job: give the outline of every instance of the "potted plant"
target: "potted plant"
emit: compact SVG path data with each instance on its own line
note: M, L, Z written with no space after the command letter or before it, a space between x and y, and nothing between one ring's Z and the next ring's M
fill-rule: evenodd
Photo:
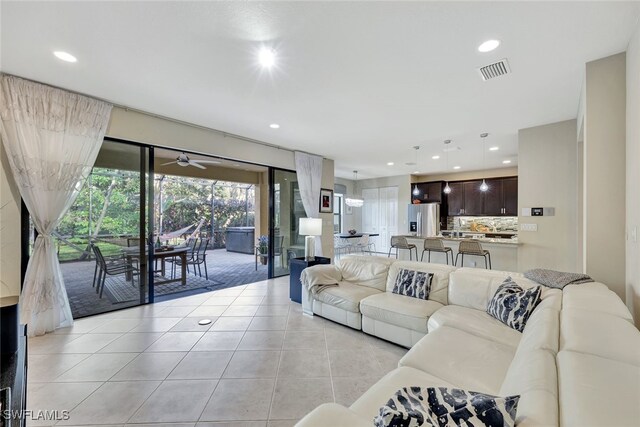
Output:
M257 239L258 243L258 251L261 256L259 257L260 259L261 264L266 265L267 261L268 245L269 242L268 237L269 236L263 235Z

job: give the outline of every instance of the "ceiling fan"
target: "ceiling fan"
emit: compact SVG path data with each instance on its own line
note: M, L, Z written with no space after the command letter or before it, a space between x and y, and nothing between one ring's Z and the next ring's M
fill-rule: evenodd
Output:
M163 166L173 164L177 164L183 167L189 166L193 166L202 169L207 169L203 164L219 164L222 162L215 160L191 160L185 153L181 153L176 160L171 162L165 163L160 166Z

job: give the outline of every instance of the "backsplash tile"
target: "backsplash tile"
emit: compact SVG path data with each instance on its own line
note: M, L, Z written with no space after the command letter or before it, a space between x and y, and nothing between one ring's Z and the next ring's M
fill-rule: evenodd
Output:
M495 232L518 232L518 217L490 217L456 216L454 217L447 217L447 230L474 231L479 231L472 229L475 222L477 228L478 226L483 227L488 227L490 232L494 231L495 226Z

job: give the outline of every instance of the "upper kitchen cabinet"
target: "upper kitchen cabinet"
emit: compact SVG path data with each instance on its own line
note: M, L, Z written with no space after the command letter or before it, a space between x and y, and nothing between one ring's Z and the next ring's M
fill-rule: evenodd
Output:
M511 216L518 216L518 177L512 177L503 179L504 210L504 215Z
M468 216L483 215L483 193L480 189L482 181L480 180L473 180L471 181L466 181L463 183L464 191L464 203L463 214Z
M507 178L501 178L485 179L489 189L485 192L480 191L481 180L477 180L453 182L448 182L452 192L446 196L446 200L448 207L448 216L458 216L462 215L475 216L517 216L517 177L511 177Z
M452 191L445 197L447 198L448 216L464 215L464 187L463 182L449 182L449 186Z
M504 215L504 188L502 179L487 179L486 182L488 186L488 190L484 194L484 205L483 214L493 216L497 216Z
M412 197L411 201L418 200L422 203L442 203L443 199L442 192L444 185L443 181L436 181L434 182L420 183L416 184L412 184ZM418 191L418 195L413 194L414 185L417 185Z

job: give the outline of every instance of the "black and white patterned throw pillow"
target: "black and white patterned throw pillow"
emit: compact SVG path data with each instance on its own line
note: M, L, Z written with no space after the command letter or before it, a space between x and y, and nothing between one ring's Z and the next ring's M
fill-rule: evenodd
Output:
M431 284L433 279L433 273L428 273L405 269L401 269L397 275L392 292L397 294L427 300L429 296L431 288Z
M440 387L436 388L406 387L397 391L385 406L381 407L378 414L374 419L374 426L379 427L417 427L421 426L430 427L461 426L511 427L515 426L516 411L520 396L498 397L476 392Z
M542 288L538 286L525 290L513 281L510 276L500 285L487 307L486 312L493 317L515 330L522 332L528 319L535 308L540 303Z

